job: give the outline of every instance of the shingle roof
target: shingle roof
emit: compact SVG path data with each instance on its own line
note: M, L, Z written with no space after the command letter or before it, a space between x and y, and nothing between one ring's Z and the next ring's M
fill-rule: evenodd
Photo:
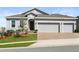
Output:
M25 15L23 14L19 14L15 15L7 16L8 17L25 17Z
M69 18L73 18L75 17L65 15L59 14L50 14L52 15L48 14L50 15L38 14L37 17L64 17ZM10 17L26 17L26 15L24 14L16 14L18 15L7 16Z
M59 14L53 14L49 15L51 14L47 15L40 14L36 17L64 17L69 18L73 18L75 17L65 15Z
M56 17L69 18L74 18L76 17L66 15L58 14L48 14L44 12L39 10L39 9L34 8L34 9L28 11L20 14L9 16L5 17L7 18L14 17L12 18L21 17L19 18L23 17L27 17L28 14L25 13L29 12L33 10L36 10L40 12L42 12L42 14L39 14L35 17L55 17L56 19ZM31 13L30 12L30 14L31 14ZM33 14L33 13L32 12L32 14ZM34 13L34 15L35 15L35 14Z

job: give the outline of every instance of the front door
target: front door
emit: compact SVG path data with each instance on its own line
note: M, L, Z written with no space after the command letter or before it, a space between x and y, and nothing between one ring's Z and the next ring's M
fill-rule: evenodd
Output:
M34 30L34 21L35 20L31 19L29 21L29 26L30 30Z

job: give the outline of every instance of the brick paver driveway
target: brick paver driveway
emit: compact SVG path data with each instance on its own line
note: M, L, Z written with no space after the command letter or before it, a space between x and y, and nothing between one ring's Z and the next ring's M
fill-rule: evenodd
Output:
M79 33L38 33L38 39L70 39L75 38L79 38Z

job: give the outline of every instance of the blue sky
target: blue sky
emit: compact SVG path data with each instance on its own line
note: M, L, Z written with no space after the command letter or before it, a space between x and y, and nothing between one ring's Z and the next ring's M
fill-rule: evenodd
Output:
M13 15L25 12L33 8L31 7L0 7L0 27L6 27L6 21L5 17L11 15ZM77 16L79 15L79 7L36 7L39 9L50 14L55 13L64 14L64 15Z

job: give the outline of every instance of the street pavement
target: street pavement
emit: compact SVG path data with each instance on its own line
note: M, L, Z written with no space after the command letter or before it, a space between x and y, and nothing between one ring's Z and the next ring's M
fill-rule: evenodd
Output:
M23 47L21 48L12 48L8 49L10 48L6 49L0 49L0 52L79 52L79 45L74 45L72 46L63 46L51 47L44 47L32 48Z

